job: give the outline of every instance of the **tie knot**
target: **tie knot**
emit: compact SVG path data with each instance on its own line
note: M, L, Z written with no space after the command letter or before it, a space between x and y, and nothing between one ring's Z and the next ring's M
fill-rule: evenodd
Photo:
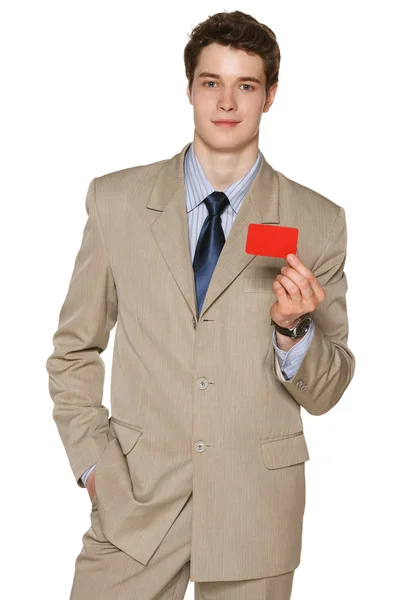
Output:
M209 212L210 217L217 216L215 215L220 215L229 203L228 199L224 192L219 191L215 191L210 194L204 199L204 203L205 203Z

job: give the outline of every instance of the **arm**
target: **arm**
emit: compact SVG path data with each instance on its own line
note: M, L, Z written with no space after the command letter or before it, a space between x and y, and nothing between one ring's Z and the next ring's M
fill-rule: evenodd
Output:
M272 339L278 363L277 369L281 372L283 378L286 380L293 378L297 371L305 355L313 337L314 326L312 321L310 328L306 334L301 338L287 351L279 348L277 340L277 334L275 328L273 329Z
M278 369L279 364L275 355L273 373L294 399L312 415L321 415L327 412L339 401L354 375L355 365L355 357L347 346L348 334L348 321L346 303L347 279L344 271L347 243L345 212L340 206L325 248L312 270L318 281L325 291L326 297L311 314L314 322L314 332L308 349L294 377L287 382Z
M81 487L85 487L80 475L96 462L108 442L107 434L109 429L108 409L102 405L102 398L105 372L104 363L100 355L107 347L110 332L117 320L117 296L113 278L108 262L95 200L96 178L90 182L86 198L86 209L88 216L84 231L80 249L77 255L67 294L60 312L58 328L53 337L54 350L47 360L46 365L49 376L49 392L54 403L53 416L55 421L77 483Z

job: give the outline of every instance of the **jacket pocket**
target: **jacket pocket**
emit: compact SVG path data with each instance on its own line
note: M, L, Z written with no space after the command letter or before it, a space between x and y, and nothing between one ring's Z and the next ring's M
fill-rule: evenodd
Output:
M261 443L262 455L265 466L269 469L277 469L305 462L305 461L309 460L309 454L303 431L284 438L268 440L262 440Z
M126 423L115 418L111 416L110 419L110 423L111 427L117 438L120 444L122 451L126 455L133 449L139 438L143 432L139 427Z

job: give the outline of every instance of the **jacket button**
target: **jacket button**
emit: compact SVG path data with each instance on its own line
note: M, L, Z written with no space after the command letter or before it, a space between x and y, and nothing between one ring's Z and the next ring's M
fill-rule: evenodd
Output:
M308 386L306 385L308 384L301 380L300 380L296 383L296 387L301 391L305 391L306 390Z
M206 378L202 377L197 380L197 385L200 389L204 389L208 386L208 382Z
M204 451L206 446L205 442L200 440L201 441L197 441L194 446L196 451L198 452L202 452Z

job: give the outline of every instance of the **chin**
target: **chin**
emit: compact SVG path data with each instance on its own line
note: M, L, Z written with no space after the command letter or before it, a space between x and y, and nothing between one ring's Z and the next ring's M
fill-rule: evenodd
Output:
M211 149L222 151L230 151L235 150L242 147L246 145L246 141L236 137L237 136L231 136L221 135L218 130L216 133L210 134L208 133L205 135L198 134L202 141L206 145ZM249 139L247 143L250 141ZM220 132L225 133L227 132Z

